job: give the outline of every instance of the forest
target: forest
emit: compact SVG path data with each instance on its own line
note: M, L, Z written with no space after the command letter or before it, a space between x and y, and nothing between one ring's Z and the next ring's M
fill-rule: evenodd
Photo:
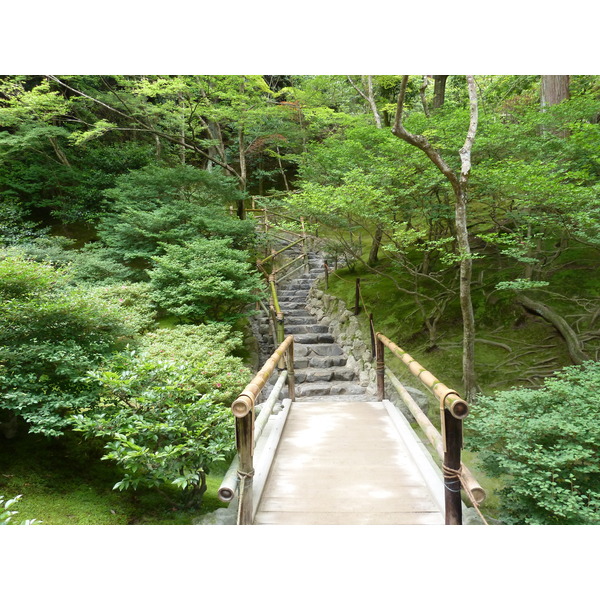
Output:
M315 244L338 267L327 291L351 303L357 277L377 325L472 403L464 444L473 466L494 492L488 515L501 524L600 524L600 179L600 75L70 75L0 76L0 524L186 524L221 505L213 492L235 451L235 439L229 406L256 370L256 348L248 321L267 290L256 263L266 242L249 207L266 207L303 220Z

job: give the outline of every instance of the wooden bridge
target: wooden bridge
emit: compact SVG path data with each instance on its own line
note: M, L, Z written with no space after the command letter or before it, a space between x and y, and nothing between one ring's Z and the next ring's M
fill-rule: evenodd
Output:
M307 295L316 278L327 274L321 258L307 252L303 244L302 250L289 264L303 260L296 278L276 285L274 273L281 273L285 267L274 268L266 274L271 294L271 307L265 308L262 326L273 335L275 350L263 367L233 404L238 454L222 483L219 494L223 501L238 500L238 524L462 524L461 487L477 505L486 495L460 460L462 441L462 420L468 415L468 406L455 391L446 387L411 357L380 333L372 335L377 362L377 394L369 394L346 364L347 357L326 328L305 310ZM385 368L385 348L405 362L410 370L438 399L442 416L442 432L438 433L393 373ZM442 473L404 416L385 396L384 380L386 373L443 463ZM259 266L274 260L281 251L271 251ZM283 250L289 250L306 239L298 234L298 240L285 245ZM259 403L262 392L273 386L265 402Z

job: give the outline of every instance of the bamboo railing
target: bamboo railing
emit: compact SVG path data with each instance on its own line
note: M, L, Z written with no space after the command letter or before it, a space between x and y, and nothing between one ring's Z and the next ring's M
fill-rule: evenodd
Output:
M255 509L253 495L254 463L254 447L280 391L280 386L276 395L272 393L260 415L260 432L256 431L255 414L255 406L256 400L267 382L280 362L284 357L287 368L288 396L293 402L295 398L295 385L293 343L294 338L291 334L279 346L252 380L232 404L231 408L235 418L237 454L237 462L231 465L236 469L237 483L232 485L232 475L228 470L220 489L220 497L225 501L231 500L235 492L235 487L239 488L239 498L237 524L242 525L252 524Z
M276 342L279 344L283 342L285 336L284 329L284 316L279 304L277 290L277 285L295 273L302 269L307 272L308 266L307 237L304 224L304 218L297 219L283 215L265 208L259 209L254 207L246 211L264 216L262 226L266 235L273 229L285 232L299 237L276 251L267 246L265 250L267 256L256 261L257 267L263 274L267 282L270 295L270 306L266 314L271 320L273 328L276 333ZM282 265L276 265L276 259L286 251L298 245L302 245L301 252L299 256ZM285 221L294 221L301 224L302 233L288 231L278 226L276 220L272 219L273 215L280 217ZM303 261L301 265L293 270L288 270L299 261ZM270 262L271 272L269 273L265 267Z
M384 378L386 373L396 389L443 462L442 468L444 481L445 521L449 525L462 524L461 486L464 489L478 512L478 504L485 499L485 492L461 460L461 453L463 442L462 422L469 413L469 406L456 391L449 388L441 382L407 353L378 331L374 336L376 343L376 365L377 391L379 400L383 400L385 393L385 383ZM436 429L391 371L385 367L384 347L386 347L408 367L412 374L420 380L435 396L440 401L441 435Z

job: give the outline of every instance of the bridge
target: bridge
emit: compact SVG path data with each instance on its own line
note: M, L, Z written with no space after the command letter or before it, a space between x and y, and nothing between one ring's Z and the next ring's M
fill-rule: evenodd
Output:
M238 454L224 478L218 494L225 502L237 501L237 523L261 525L358 524L462 524L462 489L477 508L486 495L461 460L462 424L469 407L456 391L449 389L410 356L380 332L372 332L373 352L377 367L377 393L370 393L346 364L347 357L328 329L306 310L307 294L318 278L328 276L330 269L318 254L306 251L304 233L258 262L265 275L271 295L270 307L263 306L262 328L273 337L273 353L231 407L235 419ZM393 372L385 366L385 352L397 355L439 401L442 418L441 432L437 431ZM441 470L404 415L385 395L385 377L397 391L421 429L442 466ZM276 267L276 260L287 253L295 256L287 265ZM271 273L264 267L270 261ZM295 271L284 270L295 264ZM260 401L269 389L268 398Z

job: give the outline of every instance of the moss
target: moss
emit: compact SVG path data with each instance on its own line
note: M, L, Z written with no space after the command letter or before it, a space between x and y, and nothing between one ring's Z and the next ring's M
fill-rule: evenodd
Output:
M100 461L101 449L90 440L83 441L76 434L68 433L63 439L51 440L38 435L23 433L13 440L0 440L0 492L6 499L21 494L22 498L16 506L16 522L32 519L37 519L48 525L115 525L138 524L190 524L201 515L228 505L218 501L217 492L227 465L216 465L207 479L208 489L204 496L201 509L189 510L175 509L166 499L154 490L141 490L134 492L118 492L111 489L120 476L117 467L108 462Z

